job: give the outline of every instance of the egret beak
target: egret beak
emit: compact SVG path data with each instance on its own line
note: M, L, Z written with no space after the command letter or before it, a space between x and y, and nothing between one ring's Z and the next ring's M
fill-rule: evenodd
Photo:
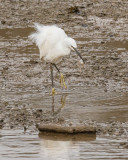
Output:
M85 65L85 60L83 59L81 55L77 50L77 49L72 46L72 47L76 53L77 53L80 58L80 60L81 58L83 62Z

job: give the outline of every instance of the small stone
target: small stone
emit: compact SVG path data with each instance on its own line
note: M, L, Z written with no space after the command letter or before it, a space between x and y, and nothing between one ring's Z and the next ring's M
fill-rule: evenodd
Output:
M74 6L69 8L68 9L68 13L80 13L80 11L78 7L79 6Z
M2 19L1 24L5 25L3 24L6 24L6 22L7 21L3 20Z

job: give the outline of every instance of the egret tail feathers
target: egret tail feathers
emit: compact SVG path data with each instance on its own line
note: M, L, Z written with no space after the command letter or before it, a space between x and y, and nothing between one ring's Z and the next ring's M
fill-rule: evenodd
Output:
M35 32L30 35L29 34L29 39L31 39L35 44L36 42L36 44L39 48L44 42L46 38L46 36L44 30L44 26L40 24L36 23L34 23L34 27L36 30L36 32Z
M35 28L37 32L41 32L43 27L45 26L43 25L38 23L34 23L34 28Z

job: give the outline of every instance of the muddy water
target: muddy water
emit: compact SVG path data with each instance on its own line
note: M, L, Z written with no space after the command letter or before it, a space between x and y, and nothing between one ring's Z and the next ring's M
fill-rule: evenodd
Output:
M16 127L16 121L21 122L16 117L14 110L18 110L19 114L24 107L27 110L42 110L47 120L52 116L56 117L58 116L66 120L78 122L88 120L105 123L111 121L125 122L128 121L128 97L126 81L127 72L121 62L127 63L127 58L126 54L128 49L126 40L121 41L113 40L100 38L96 41L97 37L92 38L79 38L80 36L78 32L73 37L78 41L79 49L82 53L83 57L87 59L85 68L79 68L77 61L79 60L74 53L69 58L65 58L63 62L60 66L65 75L68 88L67 90L61 89L56 71L54 72L55 76L55 85L57 90L57 94L54 98L50 95L51 89L51 83L50 79L49 64L41 63L39 59L38 48L29 41L27 37L33 30L32 28L18 28L14 29L0 29L0 47L1 51L0 58L0 75L1 101L3 112L1 110L1 116L4 112L5 128L11 126ZM38 136L38 132L29 131L23 132L20 128L20 130L1 129L0 132L0 152L2 159L54 159L52 158L66 160L71 159L127 159L128 155L127 149L122 145L127 141L122 138L118 138L102 137L94 135L82 135L81 137L77 136L51 135L44 134ZM28 128L31 123L30 119L33 118L29 115L28 119L24 119L24 123L22 127L27 125ZM117 76L117 70L118 68L118 73L124 73L124 75ZM115 67L114 71L110 72L114 67ZM105 71L108 75L103 75ZM110 51L110 58L108 55ZM105 64L107 60L109 63ZM69 34L73 34L71 31Z
M127 148L126 148L121 144L125 144L125 140L119 140L115 138L112 139L103 137L104 138L99 138L92 134L93 135L86 135L88 134L80 135L72 135L74 136L69 135L53 134L40 134L38 135L37 133L33 134L34 133L30 131L24 132L21 130L1 130L0 133L0 152L1 158L2 160L6 160L10 159L12 160L17 159L24 160L28 159L35 160L48 160L60 160L58 159L64 160L68 160L72 159L76 160L81 159L85 159L89 160L94 159L127 159L128 155Z

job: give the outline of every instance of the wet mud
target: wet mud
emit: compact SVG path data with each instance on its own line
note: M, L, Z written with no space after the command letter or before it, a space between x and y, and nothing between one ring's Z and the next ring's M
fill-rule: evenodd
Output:
M80 0L72 1L59 1L55 0L49 1L36 0L32 1L22 0L24 1L14 0L1 0L0 5L0 121L1 135L4 134L4 129L9 129L11 130L20 129L25 132L29 131L37 134L37 125L56 124L62 125L67 124L77 124L79 126L86 124L96 127L96 135L99 139L97 146L103 142L106 143L107 139L111 147L111 139L116 138L115 147L121 147L126 149L128 145L128 66L128 4L127 0L109 1L111 0L92 0L84 1ZM40 61L38 48L28 39L28 35L34 31L33 26L34 21L43 24L55 24L64 29L66 33L77 41L78 49L85 61L85 67L79 64L79 59L73 51L70 56L64 58L62 62L58 66L64 74L65 80L68 87L67 90L61 88L59 81L59 77L56 71L54 71L55 82L55 86L57 93L54 97L51 94L51 84L49 64ZM41 139L49 138L51 136L40 135ZM128 156L125 150L124 159ZM60 142L63 138L60 135L60 137ZM117 158L116 152L115 148L115 157ZM123 157L123 152L121 156Z

